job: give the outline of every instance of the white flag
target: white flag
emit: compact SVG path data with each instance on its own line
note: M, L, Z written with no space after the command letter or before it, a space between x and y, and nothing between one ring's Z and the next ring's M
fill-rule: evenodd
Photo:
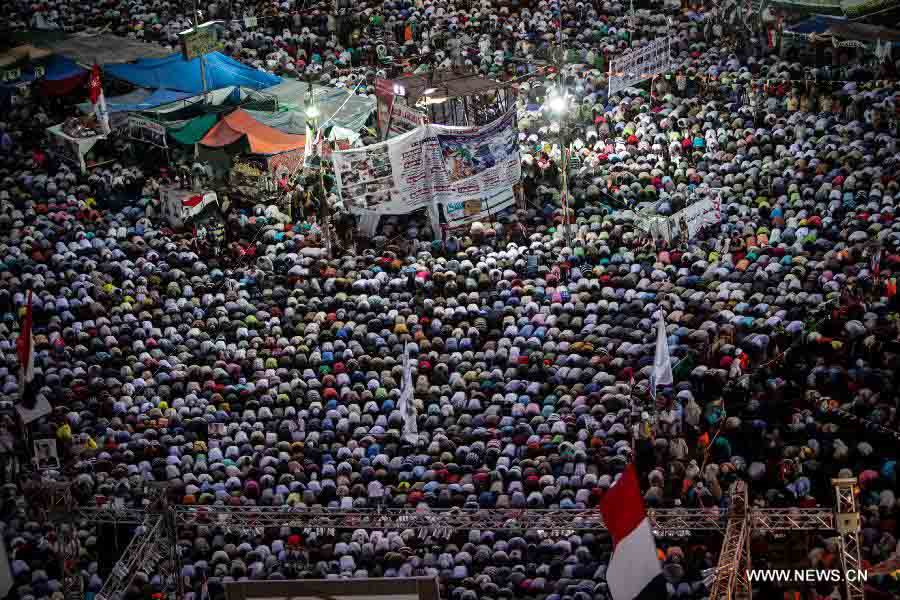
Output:
M411 377L411 370L409 359L408 349L405 345L403 356L403 378L401 386L401 394L398 403L398 408L404 420L403 433L403 438L408 442L412 444L417 444L418 440L417 415L413 395L413 385Z
M672 385L673 379L670 356L665 328L665 323L663 315L661 311L658 323L657 338L655 352L653 372L651 378L651 395L655 398L657 386Z
M5 597L13 587L14 583L14 579L11 572L9 559L7 553L3 536L0 536L0 597Z

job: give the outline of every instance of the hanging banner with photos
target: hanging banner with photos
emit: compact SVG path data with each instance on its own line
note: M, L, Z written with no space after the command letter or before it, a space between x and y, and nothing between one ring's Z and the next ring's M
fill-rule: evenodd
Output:
M335 152L332 157L339 192L346 205L358 211L373 211L380 214L405 214L421 208L431 208L433 217L442 210L447 227L454 227L482 219L514 204L515 199L512 186L522 178L514 110L497 120L483 127L467 128L425 125L385 142L360 149Z
M129 116L127 124L128 137L137 141L141 141L160 148L167 148L167 138L166 129L163 125L144 118L133 116Z
M648 80L657 75L663 74L677 69L679 62L671 56L671 38L667 36L653 40L648 44L625 53L620 56L610 59L608 78L609 82L608 96L612 96L622 90Z

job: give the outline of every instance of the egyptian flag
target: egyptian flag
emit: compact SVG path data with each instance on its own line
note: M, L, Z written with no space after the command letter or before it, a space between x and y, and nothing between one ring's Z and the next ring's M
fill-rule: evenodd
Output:
M94 64L91 72L89 84L89 98L94 107L94 112L98 123L101 127L104 134L110 133L109 117L101 82L99 65Z
M873 277L876 283L878 282L880 275L880 267L882 252L881 248L877 248L870 256L870 269L873 275Z
M620 478L606 493L601 500L599 507L614 544L612 556L606 572L606 579L613 600L656 600L668 596L650 525L644 506L636 470L633 464L629 464Z
M17 350L20 368L19 379L22 405L29 409L34 409L36 402L36 385L34 381L34 341L32 331L33 320L32 299L32 293L29 289L25 315L21 325L20 332L17 342Z

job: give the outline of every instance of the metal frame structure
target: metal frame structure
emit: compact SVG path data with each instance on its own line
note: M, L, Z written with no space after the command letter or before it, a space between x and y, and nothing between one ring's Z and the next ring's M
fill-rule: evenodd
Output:
M394 529L414 529L420 535L451 535L454 531L471 529L516 532L523 530L538 530L551 537L566 535L576 531L601 531L607 529L598 510L463 509L382 509L338 510L283 507L242 507L169 505L166 501L166 484L148 484L144 508L74 506L69 487L63 483L44 488L43 500L51 517L63 517L70 521L61 526L63 542L71 537L71 551L63 551L64 590L67 600L75 599L81 591L81 579L73 567L78 551L73 522L138 525L137 531L99 593L98 600L119 600L140 572L161 574L166 591L175 591L177 600L183 599L181 563L177 548L178 529L194 526L215 526L244 534L282 526L315 530ZM648 514L655 536L686 536L693 532L723 532L724 540L718 563L709 582L711 600L752 600L751 586L746 574L750 566L750 532L835 531L839 537L843 573L861 569L859 534L860 522L855 496L858 490L855 479L834 479L836 509L756 509L750 507L746 485L741 480L732 487L728 511L709 509L669 509L649 510ZM851 577L844 577L846 600L863 600L864 588Z
M351 600L355 598L388 597L398 600L440 600L440 587L437 577L406 577L401 578L329 579L307 579L272 581L247 581L229 582L224 585L226 600Z
M627 88L645 81L651 80L655 76L677 69L679 62L671 56L671 37L667 36L652 40L646 45L635 49L610 59L608 77L608 96L612 96Z
M839 547L841 562L841 568L844 574L846 600L864 600L864 588L862 584L849 574L859 572L861 568L860 543L859 537L860 525L860 516L856 505L857 481L854 477L846 479L831 479L835 489L836 503L836 528L839 535Z

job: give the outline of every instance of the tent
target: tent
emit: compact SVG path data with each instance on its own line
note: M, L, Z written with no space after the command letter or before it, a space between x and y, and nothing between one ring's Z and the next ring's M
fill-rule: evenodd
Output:
M854 22L844 18L835 17L824 15L815 15L793 25L789 30L791 33L808 35L812 34L823 35L828 34L841 39L849 39L867 42L874 42L879 39L885 42L891 42L895 44L900 42L900 31L879 26Z
M162 121L181 121L191 119L200 115L212 112L220 113L229 112L237 107L251 107L263 110L275 110L277 106L277 99L267 93L237 86L230 86L202 94L191 95L173 102L146 109L142 112L153 113L153 118Z
M88 72L69 59L59 56L50 56L49 58L43 57L38 63L30 62L18 67L18 78L14 80L0 83L0 105L5 108L8 104L16 102L15 97L31 91L27 89L33 84L33 89L44 96L62 96L70 94L82 87L86 81ZM18 56L23 59L28 54L5 54L6 60ZM36 70L39 65L45 72L41 73ZM34 55L41 56L39 48ZM0 61L5 59L0 56Z
M66 36L46 36L33 38L31 42L36 46L50 50L55 54L64 56L84 65L112 63L123 63L149 57L153 58L165 56L170 53L159 45L108 33L97 33Z
M39 83L41 93L45 95L59 96L68 95L83 85L87 81L88 71L71 59L60 56L52 56L45 64L45 75Z
M186 145L192 145L201 141L209 130L217 123L218 115L214 113L209 113L188 120L171 123L166 126L167 132L169 136L179 143Z
M265 125L286 133L292 134L305 135L306 131L306 119L303 112L290 110L275 112L265 111L247 110L253 119Z
M0 53L0 69L6 69L11 68L19 64L42 60L50 56L52 53L45 49L41 49L29 44L24 44Z
M200 142L201 145L212 147L221 147L229 145L246 138L251 153L258 154L275 154L303 148L305 143L305 136L287 134L258 122L246 111L238 109L225 117L211 129L207 133Z
M191 97L190 93L170 91L162 89L153 91L143 89L139 89L124 95L107 98L107 108L109 113L145 111L186 98ZM78 105L79 109L84 113L88 114L94 111L93 103L85 102Z
M306 120L303 112L293 111L284 111L276 112L245 109L253 119L265 125L286 133L306 135ZM334 125L330 130L328 140L347 140L351 145L356 143L361 137L357 130L345 128L339 125Z
M363 128L376 106L375 98L351 95L351 89L317 85L313 84L313 96L320 113L319 124L324 127L329 123L357 132ZM296 80L284 80L279 84L266 90L266 92L276 97L280 106L288 107L296 113L291 119L296 123L305 123L305 99L310 84Z
M157 88L194 93L202 93L204 89L201 73L200 57L186 62L181 53L177 53L164 58L154 59L143 59L127 64L104 65L104 70L107 74L141 87ZM230 86L240 86L256 90L268 88L282 82L280 77L248 67L218 52L214 52L205 56L206 90L214 90Z

